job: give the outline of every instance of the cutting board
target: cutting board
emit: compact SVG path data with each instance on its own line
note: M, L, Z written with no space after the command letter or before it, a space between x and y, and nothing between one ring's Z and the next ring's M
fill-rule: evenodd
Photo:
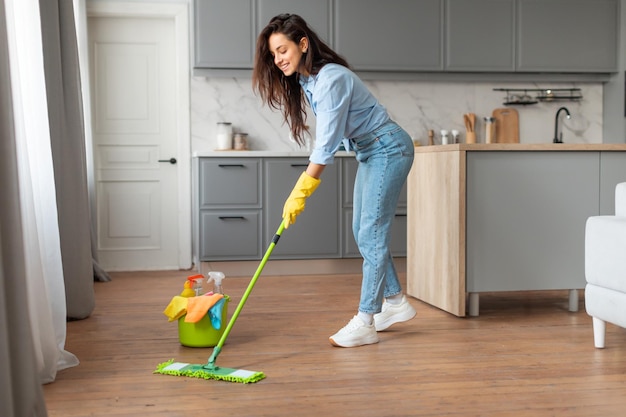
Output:
M519 143L519 119L518 110L511 108L498 108L492 111L492 116L495 120L496 139L496 143Z

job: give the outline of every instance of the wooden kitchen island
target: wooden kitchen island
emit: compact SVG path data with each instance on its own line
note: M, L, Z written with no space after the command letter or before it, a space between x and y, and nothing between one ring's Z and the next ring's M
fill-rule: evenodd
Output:
M408 179L407 294L460 317L479 315L479 293L484 292L539 290L569 290L569 307L572 312L578 310L578 290L585 287L584 262L585 219L594 215L614 213L614 190L617 183L626 181L626 144L455 144L451 145L415 147L415 161Z

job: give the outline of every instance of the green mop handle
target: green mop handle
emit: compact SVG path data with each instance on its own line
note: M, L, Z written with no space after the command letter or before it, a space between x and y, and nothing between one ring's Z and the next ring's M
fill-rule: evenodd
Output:
M243 307L263 270L265 265L280 237L285 227L284 220L283 220L280 225L267 249L265 254L255 273L241 299L227 326L218 343L215 347L209 359L206 367L209 369L215 369L215 362L229 334Z

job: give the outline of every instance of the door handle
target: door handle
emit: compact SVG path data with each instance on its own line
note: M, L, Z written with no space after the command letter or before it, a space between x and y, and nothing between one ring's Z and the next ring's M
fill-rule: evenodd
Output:
M157 161L159 162L166 162L172 164L176 164L177 162L176 158L173 157L169 159L159 160Z

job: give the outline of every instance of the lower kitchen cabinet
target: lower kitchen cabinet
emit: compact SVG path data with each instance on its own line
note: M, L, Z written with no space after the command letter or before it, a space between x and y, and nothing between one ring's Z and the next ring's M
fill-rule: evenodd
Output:
M343 158L342 165L342 198L343 238L342 257L347 258L360 257L360 253L353 235L352 229L353 207L353 195L354 183L358 166L358 162L353 158ZM406 213L407 201L407 186L406 182L401 191L395 216L393 221L391 234L390 249L393 256L402 257L406 256L407 238L407 217Z
M258 158L204 158L199 161L198 202L200 209L261 208L261 189L262 183L261 168L262 160Z
M280 242L274 250L272 257L276 259L299 258L340 258L339 242L340 238L339 215L339 171L338 167L341 163L341 159L337 158L335 163L326 167L322 176L322 182L312 196L307 199L305 211L298 216L296 223L292 225L282 234ZM299 177L308 165L308 160L301 158L267 158L264 162L265 177L264 214L268 236L277 228L281 221L284 202L289 195Z
M231 210L227 211L217 210L204 210L200 212L199 225L200 234L199 243L199 257L201 261L218 260L232 260L261 259L262 238L261 210L256 210Z
M194 259L197 263L201 261L256 260L261 259L282 219L283 204L308 164L308 157L265 157L199 157L194 159L194 184L193 223ZM313 195L307 199L305 211L298 216L296 223L284 231L272 254L272 259L297 259L354 258L360 255L352 234L352 196L354 180L358 164L352 156L335 157L335 163L326 167L322 177L322 182ZM393 256L406 256L406 184L399 202L393 226L391 248Z
M592 144L535 144L531 145L503 144L497 147L490 145L461 145L446 147L422 147L416 149L415 160L409 179L407 278L407 294L458 316L479 315L479 297L481 293L552 290L567 290L570 295L568 309L573 312L578 309L577 294L585 285L584 245L586 220L590 217L610 213L609 207L614 200L615 185L626 178L626 145Z
M230 260L260 259L262 247L261 240L263 236L262 221L262 197L261 190L263 177L261 168L262 160L258 158L196 158L194 162L193 222L194 260L199 261Z
M392 225L390 248L393 257L406 257L407 227L407 219L406 208L401 209L399 208L395 215ZM347 258L353 258L361 256L352 232L352 216L353 212L351 208L343 209L343 236L344 236L342 252L342 257Z

